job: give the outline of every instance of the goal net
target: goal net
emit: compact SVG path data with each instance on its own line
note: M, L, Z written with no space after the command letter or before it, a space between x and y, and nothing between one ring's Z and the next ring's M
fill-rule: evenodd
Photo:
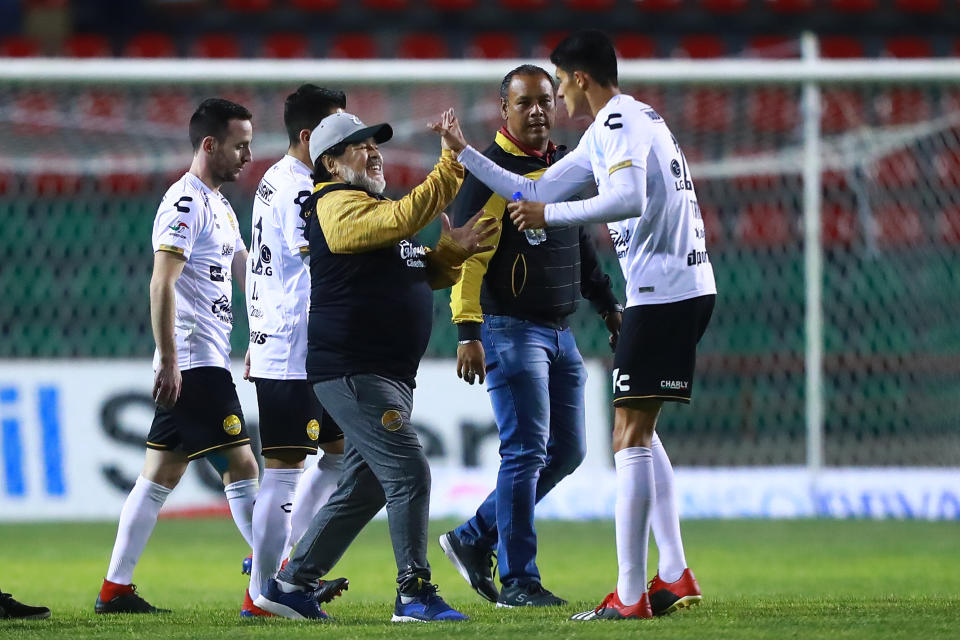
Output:
M660 426L679 465L800 465L809 461L811 366L819 372L817 409L822 415L822 448L825 465L955 465L960 456L960 119L960 87L953 81L833 79L819 84L821 115L804 108L802 81L749 81L750 61L730 66L741 75L684 81L690 73L651 79L647 71L623 74L621 89L654 106L665 118L690 160L720 294L714 316L700 349L694 404L664 413ZM103 69L94 74L0 78L0 247L5 265L0 272L0 358L146 357L153 347L145 295L151 267L149 237L158 199L191 162L185 123L203 97L220 96L242 103L254 113L253 161L237 183L224 187L248 237L251 196L262 173L285 152L282 99L305 80L345 90L349 109L368 123L390 121L396 136L384 149L389 194L401 194L419 182L435 161L439 144L424 124L449 105L457 108L469 141L483 148L501 125L497 90L509 63L416 63L429 70L406 79L404 63L318 63L303 69L278 61L269 73L241 62L227 80L198 80L189 61L178 61L164 78ZM820 238L804 236L804 182L809 117L817 117ZM584 304L572 323L585 358L610 360L603 326ZM444 294L438 294L429 357L451 357L456 343ZM604 228L592 229L605 267L622 297L623 281ZM575 146L583 125L569 122L560 107L554 140ZM811 298L809 255L821 256L820 294ZM234 353L245 348L245 313L236 313ZM809 304L818 300L822 324L809 324ZM822 345L822 359L810 360L810 341ZM259 76L245 81L244 66Z

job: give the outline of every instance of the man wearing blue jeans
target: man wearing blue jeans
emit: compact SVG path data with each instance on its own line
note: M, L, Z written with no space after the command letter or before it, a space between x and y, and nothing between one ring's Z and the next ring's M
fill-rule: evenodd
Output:
M482 206L486 219L497 219L499 231L493 238L496 248L467 259L460 280L452 290L451 307L459 332L458 375L469 383L486 381L499 431L501 463L496 488L478 509L475 516L440 539L441 547L461 574L481 596L504 607L561 605L566 603L543 587L536 563L535 503L580 465L585 453L584 418L585 367L567 320L582 293L605 319L613 345L619 332L621 308L612 292L609 279L598 267L591 240L581 226L552 230L545 236L522 233L505 216L506 201L468 174L453 207L455 220L464 221ZM506 123L484 154L505 169L536 179L562 152L548 138L555 111L555 90L551 76L538 66L524 65L509 72L501 85L501 112ZM497 589L491 572L493 551L497 554L502 590Z

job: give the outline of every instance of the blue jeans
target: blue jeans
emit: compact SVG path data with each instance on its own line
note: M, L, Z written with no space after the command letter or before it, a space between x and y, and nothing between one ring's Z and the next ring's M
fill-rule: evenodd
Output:
M455 533L463 543L496 550L501 581L505 584L539 581L540 575L535 562L537 543L534 525L534 505L560 481L577 468L585 456L584 395L586 372L572 332L569 328L561 331L509 316L485 316L481 332L487 367L486 383L499 431L501 460L496 488L480 506L475 516L456 529Z

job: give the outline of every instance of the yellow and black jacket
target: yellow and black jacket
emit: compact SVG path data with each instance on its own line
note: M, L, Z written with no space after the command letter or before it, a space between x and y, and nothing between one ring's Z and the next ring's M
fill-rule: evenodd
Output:
M452 320L458 327L460 340L479 339L483 314L514 316L557 329L566 328L568 316L574 312L581 295L590 301L599 314L614 310L617 301L612 291L609 277L600 270L591 238L582 226L548 229L546 243L530 245L524 234L517 230L506 211L507 201L468 173L453 206L454 225L460 226L482 207L486 213L482 220L491 217L500 222L498 232L489 243L496 245L496 249L470 257L463 265L461 278L451 291ZM538 178L563 150L549 149L546 155L524 149L502 128L492 145L484 151L484 155L509 171L534 179Z
M463 169L451 152L445 150L436 166L423 183L395 202L344 183L319 183L305 209L312 212L306 227L310 246L311 298L308 328L307 376L312 382L359 373L373 373L412 384L432 330L433 290L451 286L459 278L460 266L468 253L444 234L434 251L422 245L413 237L452 201L463 180Z

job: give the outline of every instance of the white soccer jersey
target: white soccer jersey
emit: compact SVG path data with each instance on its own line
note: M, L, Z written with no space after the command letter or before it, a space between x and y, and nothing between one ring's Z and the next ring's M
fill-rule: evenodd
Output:
M300 255L309 251L309 244L304 235L305 222L301 215L301 203L312 193L313 183L310 169L298 159L286 155L267 171L259 184L253 207L251 248L247 268L247 287L246 294L250 331L251 377L272 379L306 379L305 362L307 346L307 327L310 293L310 277Z
M627 282L627 305L668 303L717 292L714 277L705 244L705 231L690 171L683 153L661 116L650 106L623 93L614 97L601 109L581 140L576 151L588 158L600 195L612 189L611 178L618 171L642 170L645 175L645 201L638 202L636 216L608 223L609 232Z
M154 251L168 251L182 255L186 260L183 271L175 284L175 337L177 349L178 365L182 370L205 366L229 368L230 336L233 321L232 308L232 262L235 252L245 249L235 214L227 199L218 191L211 190L196 176L188 172L168 189L161 202L154 223L152 242ZM154 367L159 365L159 352L155 352Z

